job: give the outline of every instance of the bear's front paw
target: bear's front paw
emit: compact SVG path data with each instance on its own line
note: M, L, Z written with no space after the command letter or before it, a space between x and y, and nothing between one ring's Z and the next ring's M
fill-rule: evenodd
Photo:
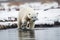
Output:
M22 30L22 28L18 28L18 30Z

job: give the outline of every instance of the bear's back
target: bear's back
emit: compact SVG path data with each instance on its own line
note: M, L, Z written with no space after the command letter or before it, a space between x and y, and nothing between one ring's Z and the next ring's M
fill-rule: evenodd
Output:
M20 18L26 17L27 14L35 12L34 11L32 8L28 7L21 7L20 10L19 14L18 14Z

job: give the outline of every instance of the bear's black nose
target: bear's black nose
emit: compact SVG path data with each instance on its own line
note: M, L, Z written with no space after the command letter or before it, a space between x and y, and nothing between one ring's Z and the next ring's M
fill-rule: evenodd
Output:
M36 20L33 20L34 23Z

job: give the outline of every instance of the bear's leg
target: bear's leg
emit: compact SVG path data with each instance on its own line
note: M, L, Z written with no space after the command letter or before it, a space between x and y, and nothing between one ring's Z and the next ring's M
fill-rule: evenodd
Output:
M27 23L27 21L23 21L22 24L22 29L26 29Z
M18 23L18 29L20 29L22 24L20 20Z
M29 25L30 29L33 29L35 26L34 22L30 22Z

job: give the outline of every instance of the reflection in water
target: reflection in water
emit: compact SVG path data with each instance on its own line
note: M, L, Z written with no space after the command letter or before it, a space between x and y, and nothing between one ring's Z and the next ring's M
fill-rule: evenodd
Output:
M18 32L19 38L21 40L35 40L34 31L30 30L32 31L18 31L19 33Z
M0 40L60 40L60 27L52 27L50 28L39 28L39 30L37 29L36 31L36 29L32 31L20 31L15 28L11 29L4 30L0 30Z

